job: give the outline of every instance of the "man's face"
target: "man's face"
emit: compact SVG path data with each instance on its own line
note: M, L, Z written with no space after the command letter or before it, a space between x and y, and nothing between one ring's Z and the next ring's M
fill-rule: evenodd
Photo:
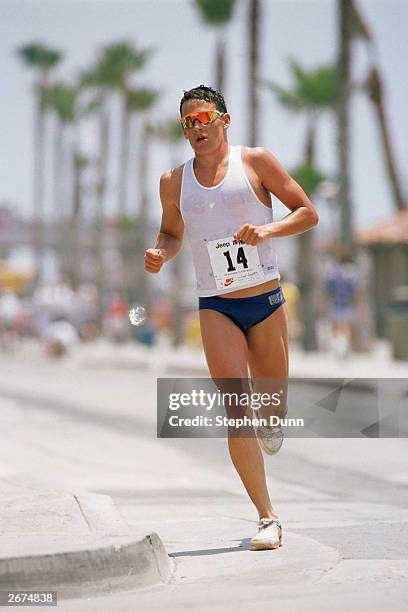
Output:
M195 152L201 154L208 154L218 149L223 142L226 136L226 132L229 126L230 120L229 114L225 114L219 117L213 122L206 125L201 124L198 120L194 121L194 127L190 128L184 128L183 131L186 138ZM182 107L182 115L184 116L188 114L202 111L217 110L215 104L211 102L194 99L185 101Z

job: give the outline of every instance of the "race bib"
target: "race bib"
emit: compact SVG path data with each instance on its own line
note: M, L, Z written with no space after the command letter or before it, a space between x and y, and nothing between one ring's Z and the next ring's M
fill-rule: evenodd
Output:
M239 288L253 282L260 281L264 278L264 273L259 258L258 250L256 246L247 245L243 241L234 239L233 236L207 242L207 246L214 278L218 289L224 289L231 286Z

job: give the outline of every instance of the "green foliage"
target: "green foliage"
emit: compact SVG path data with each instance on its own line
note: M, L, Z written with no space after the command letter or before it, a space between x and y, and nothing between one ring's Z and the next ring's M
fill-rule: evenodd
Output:
M128 77L131 73L142 68L145 64L151 52L148 50L138 50L129 42L124 41L117 43L105 46L102 50L95 64L89 69L81 74L81 84L85 86L94 87L102 87L114 89L119 88L124 88Z
M267 80L259 80L258 84L265 87L277 96L279 102L284 106L294 111L298 111L303 109L302 103L295 90L288 90L284 89L278 85L271 81Z
M39 43L34 42L27 45L25 45L17 49L17 53L28 66L39 68L41 71L46 72L57 65L64 55L56 49L51 48Z
M125 94L126 106L129 112L142 112L147 110L153 106L156 101L158 96L158 92L154 90L146 88L138 88L136 89L126 89Z
M297 90L299 98L303 101L305 106L317 107L324 108L333 107L336 103L338 97L337 92L337 72L335 66L325 66L309 71L305 71L293 59L291 62L291 68L297 82Z
M183 132L179 122L177 119L170 118L165 120L158 124L152 125L150 126L149 131L153 136L161 140L166 141L170 143L175 143L179 142L183 140Z
M85 169L90 163L90 158L78 152L75 152L74 157L74 164L78 171L81 171Z
M290 172L291 177L300 185L307 195L311 198L316 191L319 185L327 178L322 174L313 166L306 163L299 166Z
M122 215L123 216L118 216L117 221L117 226L119 231L125 234L134 234L140 231L140 221L139 217L133 217Z
M78 111L77 106L78 88L73 86L58 82L48 86L41 86L40 91L41 101L43 109L46 109L54 111L62 123L70 123L76 120Z
M232 17L233 12L236 0L195 0L195 4L199 9L204 19L208 24L216 26L225 25Z
M96 96L90 99L86 104L83 110L84 115L85 114L92 114L96 112L100 107L102 103L102 98L100 95L96 95Z
M260 83L265 86L277 96L281 104L295 111L307 109L325 109L334 107L337 101L337 76L336 67L331 65L319 67L313 70L305 71L293 58L290 62L291 71L294 78L294 85L292 89L285 89L270 81L261 81Z

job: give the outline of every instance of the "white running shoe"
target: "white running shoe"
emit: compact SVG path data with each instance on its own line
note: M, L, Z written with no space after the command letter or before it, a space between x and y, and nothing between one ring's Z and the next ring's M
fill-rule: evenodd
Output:
M257 427L256 432L259 444L266 454L270 455L274 455L279 451L281 447L283 442L284 436L281 426L274 426L270 427L261 425Z
M258 524L258 533L250 540L250 550L256 550L275 549L282 546L282 526L279 519L261 518Z

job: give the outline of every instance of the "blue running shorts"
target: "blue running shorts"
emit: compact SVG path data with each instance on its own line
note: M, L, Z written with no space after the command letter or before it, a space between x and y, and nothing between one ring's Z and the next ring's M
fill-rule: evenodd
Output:
M251 327L263 321L277 310L286 301L280 286L278 288L270 292L255 296L239 298L229 298L216 296L204 297L199 297L199 309L208 309L215 310L229 317L242 331L246 335Z

